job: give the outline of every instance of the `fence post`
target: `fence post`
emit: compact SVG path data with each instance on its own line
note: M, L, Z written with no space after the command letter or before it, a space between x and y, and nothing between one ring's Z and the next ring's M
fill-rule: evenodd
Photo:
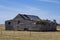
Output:
M30 38L31 36L31 30L30 32Z

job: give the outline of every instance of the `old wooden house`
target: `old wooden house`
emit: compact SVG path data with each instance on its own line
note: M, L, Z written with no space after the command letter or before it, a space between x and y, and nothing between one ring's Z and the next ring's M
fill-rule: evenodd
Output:
M40 20L41 20L38 16L30 15L22 14L18 14L16 17L11 20L9 20L5 21L5 29L8 30L24 30L37 31L55 31L56 29L56 25L57 27L56 23L48 20L47 19L45 25L43 25L36 22Z

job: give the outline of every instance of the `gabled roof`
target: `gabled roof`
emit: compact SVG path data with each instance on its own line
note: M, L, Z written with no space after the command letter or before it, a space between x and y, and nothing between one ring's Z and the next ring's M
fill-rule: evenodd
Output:
M15 18L19 17L18 18L20 17L27 20L32 20L37 21L41 19L37 16L31 15L22 14L18 14Z

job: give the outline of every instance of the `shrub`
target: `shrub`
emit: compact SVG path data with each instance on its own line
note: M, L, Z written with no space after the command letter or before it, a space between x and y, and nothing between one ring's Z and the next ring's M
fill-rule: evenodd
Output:
M37 21L36 24L46 25L47 21L46 23L46 20L39 20L41 21Z

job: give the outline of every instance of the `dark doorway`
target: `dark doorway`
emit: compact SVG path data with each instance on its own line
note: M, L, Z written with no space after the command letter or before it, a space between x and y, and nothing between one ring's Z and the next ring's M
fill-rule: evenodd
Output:
M28 28L24 28L24 31L28 31Z

